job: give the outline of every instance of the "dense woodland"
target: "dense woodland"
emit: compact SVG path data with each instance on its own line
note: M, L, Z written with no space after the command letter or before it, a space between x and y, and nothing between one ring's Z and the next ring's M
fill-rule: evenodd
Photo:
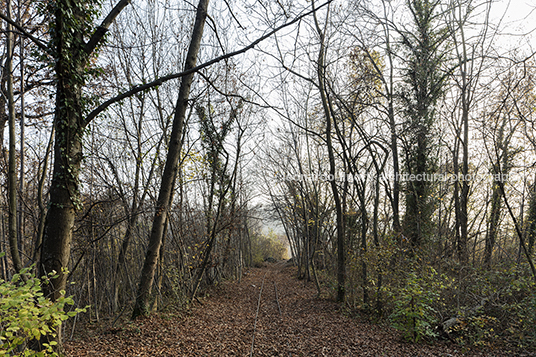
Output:
M535 243L536 239L536 77L534 23L536 7L526 6L513 22L505 2L486 0L457 0L291 1L287 0L185 1L7 0L0 5L1 28L0 125L1 160L0 239L2 289L49 276L33 287L67 311L87 307L64 325L130 315L134 317L168 309L187 309L209 287L225 279L240 279L245 269L272 258L292 257L300 278L315 284L319 296L340 301L349 312L398 327L411 342L445 337L462 345L536 347ZM62 341L61 331L49 320L45 321L57 334L44 333L40 342ZM9 308L0 306L0 326L6 329ZM30 339L19 330L21 346L32 346ZM6 289L0 295L9 301Z

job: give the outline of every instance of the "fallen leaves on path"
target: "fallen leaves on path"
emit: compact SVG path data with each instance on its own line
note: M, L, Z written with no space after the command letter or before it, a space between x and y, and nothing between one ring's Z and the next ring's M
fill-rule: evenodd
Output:
M252 356L477 356L511 356L516 354L491 350L462 352L462 347L446 342L439 342L433 345L404 343L397 331L389 327L360 322L346 316L339 311L340 305L328 300L317 299L313 284L295 279L295 269L282 263L276 263L260 269L251 269L240 282L224 282L212 290L210 298L183 315L163 313L113 328L89 327L75 340L66 343L66 353L72 356L250 356L259 292L264 280ZM281 311L280 315L276 299L276 288Z

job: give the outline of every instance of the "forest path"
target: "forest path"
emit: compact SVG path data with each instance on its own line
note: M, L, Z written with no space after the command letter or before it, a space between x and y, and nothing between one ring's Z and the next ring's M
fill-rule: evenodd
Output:
M433 345L415 345L403 342L398 332L389 327L360 322L344 315L339 311L340 305L326 299L317 299L314 284L297 280L295 268L286 266L283 261L260 268L250 269L240 282L225 282L212 289L209 296L187 313L178 316L164 313L114 328L89 328L77 339L66 344L66 351L69 356L250 356L260 288L264 282L255 333L253 356L461 356L459 347L451 344L441 343ZM473 356L501 356L489 351L467 354ZM280 316L276 299L276 288L281 312Z

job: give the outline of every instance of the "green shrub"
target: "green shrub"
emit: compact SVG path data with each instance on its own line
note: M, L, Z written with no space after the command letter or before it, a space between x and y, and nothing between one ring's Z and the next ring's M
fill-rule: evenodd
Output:
M510 338L517 342L517 347L530 348L536 348L536 330L534 326L536 326L536 296L533 294L528 296L518 303L512 303L506 306L506 308L511 315L510 321L507 331Z
M444 277L438 275L434 269L430 268L429 273L425 273L420 276L414 271L408 272L403 286L402 286L393 293L392 297L394 301L394 308L390 318L393 326L403 332L404 336L408 341L417 342L423 338L430 337L434 338L437 337L436 327L438 322L436 306L440 303L440 291L444 288L443 281Z
M487 313L492 314L498 318L501 322L498 331L507 341L514 342L519 347L536 349L536 330L534 327L536 324L536 285L532 277L526 270L520 269L518 270L503 272L504 275L508 274L510 277L510 282L504 284L498 295L497 302L492 305L493 309Z
M73 311L67 312L63 310L66 305L74 305L73 298L63 296L54 303L43 296L41 289L41 280L30 273L30 268L25 268L19 274L15 274L9 282L0 279L0 356L58 356L53 351L53 346L56 342L43 343L45 350L40 353L29 349L28 342L32 340L39 340L45 335L56 336L56 329L60 326L61 322L86 310L77 308ZM51 275L44 279L45 284L55 276ZM5 254L0 253L0 257Z
M456 340L461 344L481 346L488 346L500 344L531 349L536 348L536 300L536 286L527 264L503 264L492 270L476 271L466 276L465 287L456 293L463 298L458 309L452 312L449 316L461 316L460 323L452 327L451 331ZM473 311L476 304L482 305L477 311Z

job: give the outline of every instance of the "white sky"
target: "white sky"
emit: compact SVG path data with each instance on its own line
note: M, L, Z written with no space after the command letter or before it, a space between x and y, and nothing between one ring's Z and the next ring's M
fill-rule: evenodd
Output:
M536 28L536 0L500 0L492 5L491 18L491 22L496 24L502 21L500 26L502 37L500 42L504 42L505 47L509 49L529 46L533 52L536 48L536 31L533 30Z

